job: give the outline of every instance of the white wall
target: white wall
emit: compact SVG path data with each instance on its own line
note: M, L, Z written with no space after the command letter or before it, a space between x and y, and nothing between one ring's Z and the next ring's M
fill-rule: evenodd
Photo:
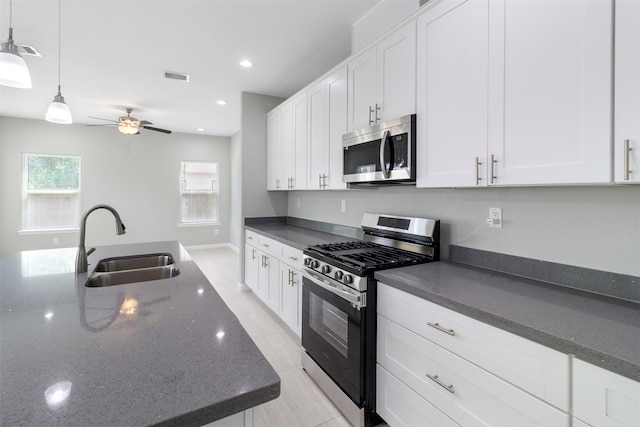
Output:
M640 276L640 186L610 186L599 187L564 187L453 189L425 189L389 187L367 190L290 192L288 200L288 215L296 217L350 226L359 227L364 211L441 219L442 258L448 258L448 244L454 243L472 248L612 272ZM489 207L503 207L504 229L489 229L485 223ZM347 212L341 212L341 200L347 202ZM300 199L300 208L296 208L298 199ZM473 235L466 237L476 229Z
M120 214L127 229L127 234L116 237L113 216L103 209L92 213L87 222L86 246L167 240L180 240L185 246L229 243L230 201L230 138L183 134L166 135L146 130L135 136L123 136L113 127L89 127L82 125L56 125L43 121L0 117L0 177L2 181L0 198L4 213L0 225L1 249L3 254L21 250L51 248L54 236L60 240L60 248L77 246L79 233L18 235L21 225L21 156L23 152L77 155L81 156L82 211L101 203L112 205ZM180 160L220 161L220 226L178 227L179 205L179 164ZM219 235L213 234L216 227Z
M242 235L243 231L242 204L242 146L241 133L239 132L231 136L230 149L230 166L231 170L230 175L231 190L229 238L230 243L234 248L239 248L243 239Z

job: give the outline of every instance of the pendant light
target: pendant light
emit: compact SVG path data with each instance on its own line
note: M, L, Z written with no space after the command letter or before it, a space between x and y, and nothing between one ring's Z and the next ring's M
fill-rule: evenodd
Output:
M61 0L59 0L59 37L58 72L58 91L53 100L49 106L45 116L46 121L59 124L72 124L72 118L70 110L61 93L60 79L61 37Z
M12 16L12 1L10 1L9 37L7 41L3 43L0 52L0 85L18 88L31 88L32 86L30 74L26 63L18 52L18 48L14 43L13 39Z

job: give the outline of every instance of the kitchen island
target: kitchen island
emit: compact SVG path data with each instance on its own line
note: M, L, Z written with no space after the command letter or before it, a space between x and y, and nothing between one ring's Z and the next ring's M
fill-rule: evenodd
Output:
M74 273L75 248L19 252L0 259L0 424L4 426L35 425L85 426L202 425L247 411L247 418L251 417L251 408L276 398L280 392L280 379L238 321L178 241L98 247L89 258L89 273ZM160 252L172 254L181 274L168 279L92 288L83 286L99 260L110 257Z

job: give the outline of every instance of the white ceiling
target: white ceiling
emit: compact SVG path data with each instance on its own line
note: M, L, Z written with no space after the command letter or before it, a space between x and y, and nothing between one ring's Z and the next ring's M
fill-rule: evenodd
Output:
M92 116L116 120L128 106L134 109L133 117L153 122L153 126L183 133L198 133L197 128L204 128L204 134L230 136L239 131L241 91L287 98L348 56L351 48L351 25L377 4L379 0L148 0L62 0L61 82L63 95L72 112L74 123L101 124L106 122L88 118ZM58 55L58 0L13 0L13 36L16 43L33 46L42 54L41 58L23 55L31 72L33 89L20 89L0 86L0 116L43 120L47 108L57 91ZM0 39L6 42L9 26L9 0L0 0ZM163 79L163 70L191 74L191 83ZM251 69L241 68L238 63L247 57L255 64ZM224 106L215 104L221 99L228 103Z

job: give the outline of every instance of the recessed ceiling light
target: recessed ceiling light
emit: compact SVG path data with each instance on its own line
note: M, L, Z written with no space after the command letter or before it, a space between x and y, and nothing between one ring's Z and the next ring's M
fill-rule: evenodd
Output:
M217 103L219 105L225 105L227 104L226 101L222 100L218 100Z
M251 61L247 60L244 60L240 62L240 64L242 67L249 68L253 66L253 63Z
M197 131L202 132L204 132L205 129L203 128L197 128Z

